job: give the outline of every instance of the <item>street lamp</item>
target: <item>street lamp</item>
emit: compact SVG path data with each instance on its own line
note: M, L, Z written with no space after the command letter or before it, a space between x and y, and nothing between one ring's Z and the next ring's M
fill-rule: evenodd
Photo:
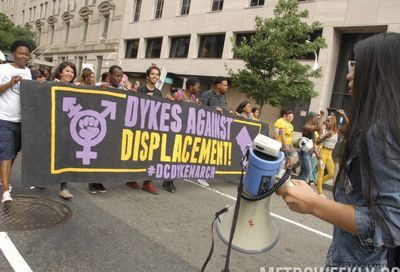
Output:
M315 71L319 68L318 61L318 55L316 51L314 51L314 57L315 55L314 63L312 69L314 71ZM308 40L306 40L306 43L312 43Z
M112 55L113 56L115 55L117 57L115 61L116 61L118 60L118 64L120 67L121 63L121 62L119 54L116 52L112 52L107 56L106 60L107 59L105 64L107 65L105 66L109 66L110 65L109 61Z

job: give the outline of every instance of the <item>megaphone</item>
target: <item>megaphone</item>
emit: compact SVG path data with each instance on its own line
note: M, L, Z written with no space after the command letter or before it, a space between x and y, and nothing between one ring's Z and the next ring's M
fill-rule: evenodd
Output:
M270 215L270 197L285 181L289 175L284 169L285 163L285 154L280 151L282 144L266 136L259 134L255 139L252 146L248 151L248 156L246 173L238 188L239 192L235 208L228 208L228 211L221 215L215 225L217 234L223 242L229 246L229 242L232 229L234 234L231 244L232 248L239 252L253 254L265 252L273 248L278 241L279 233L277 228ZM275 182L279 178L280 184ZM235 220L235 212L236 214L236 223Z

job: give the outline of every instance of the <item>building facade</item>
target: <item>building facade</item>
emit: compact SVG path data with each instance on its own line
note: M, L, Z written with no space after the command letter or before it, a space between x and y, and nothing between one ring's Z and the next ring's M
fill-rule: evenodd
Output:
M98 79L102 71L107 70L110 63L114 64L119 63L118 54L118 49L123 21L125 2L124 0L119 0L117 6L116 1L76 0L1 0L0 5L0 11L6 14L15 24L23 26L30 29L35 32L37 47L33 53L34 63L39 65L54 66L63 61L69 60L77 65L77 72L79 75L83 64L87 63L92 65Z
M35 53L41 59L56 63L66 59L74 62L80 67L82 63L92 63L98 75L112 64L120 64L131 78L139 78L144 82L144 71L153 63L165 68L169 84L164 85L164 91L173 86L181 87L186 77L195 76L200 77L203 90L210 88L212 79L217 76L227 76L227 67L234 69L243 68L243 62L235 58L232 49L232 42L237 42L254 32L255 16L272 17L274 8L278 0L138 0L101 1L89 0L84 1L68 0L1 0L0 10L8 15L15 23L30 28L36 32L39 46ZM378 32L400 32L400 0L299 0L300 8L309 10L308 22L319 21L324 25L318 34L324 37L328 46L318 52L318 64L323 70L323 76L315 81L315 89L320 95L309 101L284 106L295 110L295 126L298 130L302 125L309 110L315 111L340 108L349 109L350 99L345 78L347 71L347 63L352 57L352 48L357 41ZM228 96L229 107L234 109L246 96L231 87ZM271 123L278 117L280 110L265 105L261 119ZM310 65L314 65L314 56L301 61Z

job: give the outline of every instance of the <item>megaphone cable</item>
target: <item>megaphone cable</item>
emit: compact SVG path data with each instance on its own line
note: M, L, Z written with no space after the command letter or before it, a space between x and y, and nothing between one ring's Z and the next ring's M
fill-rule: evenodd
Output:
M238 188L238 194L235 206L230 235L229 240L225 262L225 266L222 272L229 272L229 266L231 249L237 223L240 206L241 198L242 198L248 201L258 201L270 196L280 188L289 178L291 173L291 169L289 167L280 180L273 185L267 192L259 196L251 197L245 194L243 190L244 164L244 162L249 155L249 148L247 151L242 161L242 171L240 181ZM214 223L218 220L220 215L228 211L228 207L225 208L216 213L216 215L211 225L212 227L212 242L209 254L207 258L202 267L201 272L204 272L207 265L211 258L213 254L214 244Z

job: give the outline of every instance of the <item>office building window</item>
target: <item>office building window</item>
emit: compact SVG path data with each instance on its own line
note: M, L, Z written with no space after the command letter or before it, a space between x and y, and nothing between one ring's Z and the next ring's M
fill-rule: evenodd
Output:
M189 13L190 8L191 0L182 0L181 7L181 13L179 14L184 15L190 14Z
M348 71L348 61L354 59L354 55L353 50L354 46L357 42L377 33L345 33L347 34L342 34L335 77L330 104L330 110L340 109L344 109L347 113L350 112L352 104L351 101L351 95L349 94L348 83L346 78ZM381 31L386 33L386 30Z
M316 52L309 53L303 56L297 57L297 59L306 60L314 60L315 58L315 53L317 54L318 56L319 52L319 48ZM315 41L317 38L322 36L322 29L319 29L310 34L310 41ZM303 43L307 41L303 40L301 41L299 41L299 43Z
M104 41L107 37L109 24L110 19L109 15L105 15L104 17L103 15L103 24L102 39L104 39Z
M131 40L126 40L126 47L125 58L137 58L139 45L139 39L133 39Z
M48 4L48 2L45 2L44 7L44 11L43 18L46 18L47 14Z
M187 58L189 49L190 40L190 36L183 36L179 37L173 37L171 40L170 58Z
M222 0L213 0L212 5L212 11L219 11L223 9L223 5L224 1Z
M101 79L101 70L102 66L103 56L96 56L96 78L100 83Z
M264 5L264 0L250 0L250 6L260 6Z
M225 34L220 34L218 35L207 35L201 36L200 41L200 45L199 49L198 58L222 58L223 48L224 46Z
M51 26L51 31L50 40L50 44L53 44L54 37L54 33L55 29L54 30L54 26L55 25Z
M135 0L134 3L134 7L133 11L134 11L133 17L133 21L135 22L139 21L140 16L141 6L142 0Z
M236 46L240 46L242 42L246 41L246 43L249 43L251 39L251 37L255 35L255 33L253 32L245 32L243 33L236 33L235 36L235 44ZM234 52L233 58L237 58L237 56Z
M89 25L88 23L88 19L84 19L83 22L83 27L82 40L85 41L87 37L88 25Z
M37 39L36 43L39 47L41 41L42 29L40 28L38 28L37 33Z
M70 23L66 23L65 32L65 43L68 43L69 36L70 30Z
M162 42L162 38L150 38L152 39L147 39L146 55L144 56L147 58L160 58L161 52Z
M156 0L155 13L155 19L158 19L162 17L162 13L163 9L164 0Z

